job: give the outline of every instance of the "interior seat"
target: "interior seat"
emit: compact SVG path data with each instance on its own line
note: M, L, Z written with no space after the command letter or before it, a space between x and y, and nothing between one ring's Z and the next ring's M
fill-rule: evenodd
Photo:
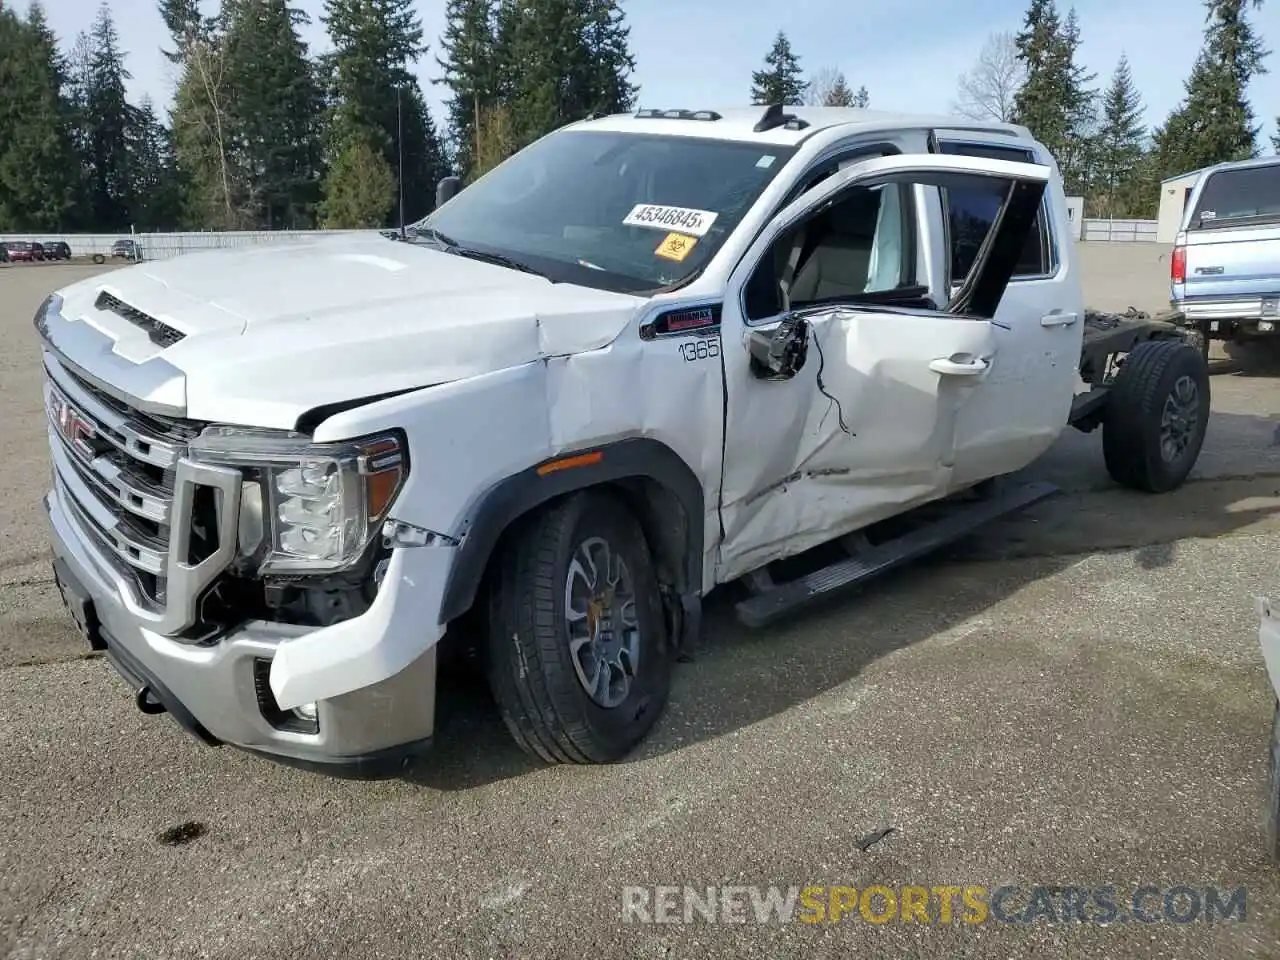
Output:
M881 196L880 191L858 191L823 213L809 225L806 244L813 252L804 251L791 290L791 302L796 305L854 296L864 293L867 288Z

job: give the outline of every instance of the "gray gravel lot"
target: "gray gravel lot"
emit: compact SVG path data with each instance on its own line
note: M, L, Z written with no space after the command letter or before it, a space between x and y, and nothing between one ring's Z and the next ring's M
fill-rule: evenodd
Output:
M1280 870L1264 859L1262 813L1272 698L1257 644L1253 596L1280 588L1280 379L1220 364L1213 381L1214 418L1195 482L1164 498L1117 491L1101 469L1100 436L1071 434L1028 472L1060 483L1066 494L788 628L747 632L714 600L698 658L678 668L671 706L652 739L629 761L606 768L534 768L511 744L480 691L460 676L445 697L436 751L409 778L372 784L338 781L281 767L232 749L204 749L165 718L143 717L103 660L82 656L49 584L40 496L48 479L32 312L44 293L92 267L0 268L0 426L6 433L0 487L0 785L0 953L12 957L642 957L1057 956L1109 958L1280 957ZM854 912L838 924L623 924L620 891L625 884L921 886L1116 886L1120 903L1139 885L1248 888L1245 922L868 924ZM1155 247L1099 244L1081 251L1092 305L1123 308L1125 289L1159 299L1163 278ZM159 841L164 830L192 820L204 834L176 847ZM889 824L898 831L864 852L857 841Z

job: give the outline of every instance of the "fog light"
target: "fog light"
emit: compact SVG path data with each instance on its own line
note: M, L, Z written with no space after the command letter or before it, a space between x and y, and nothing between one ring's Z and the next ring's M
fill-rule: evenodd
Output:
M306 703L293 708L292 712L301 719L314 724L318 718L316 703Z
M1258 325L1259 332L1273 332L1276 328L1275 322L1270 320L1261 320Z

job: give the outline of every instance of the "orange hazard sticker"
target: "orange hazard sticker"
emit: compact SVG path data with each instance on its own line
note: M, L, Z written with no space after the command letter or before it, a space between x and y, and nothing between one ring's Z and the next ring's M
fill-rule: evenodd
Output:
M677 233L669 233L654 252L657 256L676 261L683 261L699 241L696 238Z

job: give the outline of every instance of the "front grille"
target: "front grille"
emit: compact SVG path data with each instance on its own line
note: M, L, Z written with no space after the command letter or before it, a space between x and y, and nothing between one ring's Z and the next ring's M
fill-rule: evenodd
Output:
M51 358L46 396L51 452L60 492L81 526L115 567L135 585L141 600L158 608L164 606L175 493L175 470L189 436L137 414L118 401L108 402Z
M185 334L104 291L99 294L94 305L97 310L113 313L146 331L150 340L154 343L163 347L170 346L185 338Z

